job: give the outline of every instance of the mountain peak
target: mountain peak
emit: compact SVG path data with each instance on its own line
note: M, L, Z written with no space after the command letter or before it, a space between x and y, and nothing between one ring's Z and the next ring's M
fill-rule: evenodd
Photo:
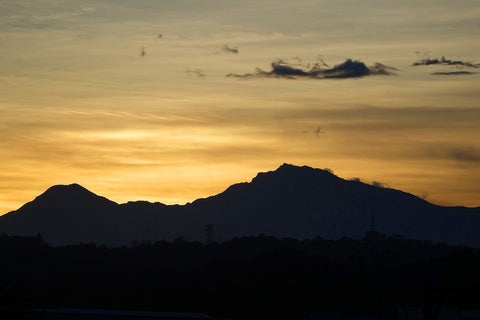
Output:
M72 184L65 185L61 184L57 185L54 185L49 188L48 188L46 192L55 191L86 191L90 192L86 188L76 183L72 183Z
M323 169L313 168L305 165L303 166L298 166L286 163L284 163L275 171L278 172L287 172L298 173L302 172L311 174L311 173L315 172L320 173L320 172L327 173L334 175L333 174L332 170L328 169Z
M71 184L67 185L63 185L61 184L52 186L46 190L43 194L42 194L37 198L44 198L54 196L59 196L63 197L68 196L66 197L73 196L78 196L82 195L84 196L91 195L96 196L96 195L87 189L80 185L76 183Z
M115 204L106 198L99 196L80 185L76 183L66 185L55 185L49 188L42 194L30 203L43 206L42 207L46 206L65 207L70 207L80 205L84 206L89 204L94 205L92 204L106 203Z
M293 165L293 164L284 163L273 172L282 173L292 173L300 171L300 170L310 168L306 166L301 166L303 167Z
M264 172L258 173L256 177L251 182L256 182L265 181L265 179L277 179L286 182L294 180L310 180L320 178L325 179L325 181L329 181L335 179L342 180L342 179L334 175L331 170L327 169L318 169L307 166L296 166L288 163L284 163L274 171Z

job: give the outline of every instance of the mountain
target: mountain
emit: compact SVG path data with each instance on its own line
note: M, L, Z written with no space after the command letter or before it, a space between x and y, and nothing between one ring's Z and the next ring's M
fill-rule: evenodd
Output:
M0 217L0 233L19 235L35 235L39 233L52 245L76 244L82 242L93 242L110 245L128 244L134 241L172 240L181 237L186 240L205 241L207 224L214 224L212 235L213 240L224 241L237 237L262 234L278 237L288 237L300 239L311 239L318 236L329 239L337 239L343 237L362 238L373 223L375 230L388 236L399 235L408 238L480 247L480 208L450 207L438 206L404 192L340 178L326 170L284 164L275 171L260 173L250 182L233 185L220 194L182 205L167 205L142 201L119 204L99 196L76 184L53 186L37 198L18 209Z

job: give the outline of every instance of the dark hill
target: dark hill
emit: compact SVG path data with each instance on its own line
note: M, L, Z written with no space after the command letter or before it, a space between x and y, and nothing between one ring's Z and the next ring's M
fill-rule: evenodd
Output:
M251 182L232 185L222 193L205 199L199 199L190 204L168 206L160 203L132 202L120 205L94 194L78 185L54 186L33 201L14 211L0 217L0 232L22 235L42 234L46 241L54 245L84 242L94 242L112 245L127 244L133 241L172 240L179 237L189 240L205 241L205 224L214 224L213 240L224 241L237 237L264 234L276 237L290 237L300 239L320 237L331 239L346 237L361 238L369 227L373 216L376 231L389 235L401 235L409 238L468 245L480 247L480 212L480 208L444 207L434 205L405 192L342 179L328 171L285 164L274 171L258 174Z
M344 180L325 170L300 167L284 164L275 171L259 174L249 183L238 184L230 187L225 192L210 198L197 200L192 205L195 211L217 224L216 228L220 236L224 233L237 236L252 235L263 233L277 237L312 238L319 236L331 239L336 239L346 236L356 238L361 238L370 227L373 215L376 230L389 235L401 235L406 237L459 244L471 244L475 241L476 245L480 245L480 238L476 236L480 221L480 208L473 209L461 207L443 207L434 205L410 194L401 191L369 185L361 182Z
M41 233L49 242L61 244L85 242L89 242L102 239L105 229L109 229L109 238L117 231L108 228L115 220L115 216L119 205L103 197L98 196L77 184L59 185L51 187L41 195L17 210L0 217L0 232L17 235L31 235Z

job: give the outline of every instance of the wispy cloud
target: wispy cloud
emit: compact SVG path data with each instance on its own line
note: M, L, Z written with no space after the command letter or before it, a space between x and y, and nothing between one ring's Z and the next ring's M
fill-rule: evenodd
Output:
M458 146L456 147L450 148L445 151L446 155L451 158L457 161L472 163L472 162L476 163L480 163L480 154L479 150L474 148L475 147L467 146Z
M421 58L419 57L416 62L413 63L412 66L417 66L440 65L452 66L463 67L467 67L476 68L480 67L480 63L474 63L458 60L454 60L448 59L443 56L440 58L431 58L429 54L429 52L425 52ZM419 54L418 51L417 54Z
M195 70L187 69L185 72L190 75L196 75L197 77L201 77L201 78L205 77L205 75L203 71L199 69L193 69Z
M446 71L441 71L439 72L434 72L430 74L435 75L469 75L474 74L477 72L463 71L450 71L452 72Z
M239 52L238 48L236 47L230 47L227 45L226 45L220 50L224 53L231 54L238 54Z
M378 63L369 67L362 62L357 60L348 59L342 63L338 64L331 68L322 60L321 63L314 63L312 67L309 65L293 64L280 59L279 59L271 63L272 71L266 71L256 67L255 73L239 74L230 73L226 75L227 77L242 78L266 78L270 77L275 78L284 78L288 79L305 78L323 79L334 78L338 79L345 78L353 78L371 75L391 75L398 69Z
M433 159L436 161L447 161L451 163L454 163L458 166L470 168L477 168L480 161L480 149L476 146L472 144L453 141L443 141L441 142L429 143L424 145L424 149L420 149L416 152L414 152L418 157L422 157L425 159Z

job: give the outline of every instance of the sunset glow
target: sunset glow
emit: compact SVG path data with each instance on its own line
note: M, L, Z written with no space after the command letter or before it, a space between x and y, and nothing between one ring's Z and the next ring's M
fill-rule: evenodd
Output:
M53 185L77 183L98 194L117 202L133 200L159 201L167 204L184 203L219 193L234 183L249 181L259 172L274 170L283 163L330 169L344 179L358 178L368 183L379 182L389 187L412 193L440 205L480 206L480 6L477 0L395 1L320 0L316 1L223 1L219 0L137 1L7 1L0 1L0 214L15 210ZM363 63L369 73L358 78L334 69L349 59ZM289 75L290 70L300 70L307 75ZM271 62L277 62L283 69L275 70ZM317 63L320 73L309 73Z

